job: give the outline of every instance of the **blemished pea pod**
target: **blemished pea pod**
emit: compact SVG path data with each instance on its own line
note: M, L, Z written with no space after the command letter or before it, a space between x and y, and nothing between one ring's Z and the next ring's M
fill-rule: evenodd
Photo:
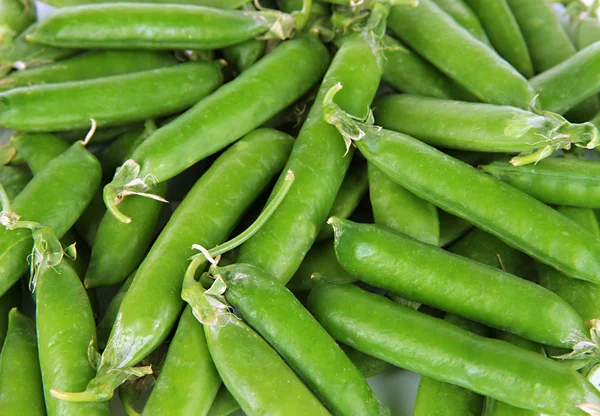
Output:
M374 104L374 113L377 123L385 128L413 136L431 145L446 148L484 152L528 152L513 159L511 163L532 163L551 155L553 151L574 145L589 148L593 148L600 143L600 133L596 127L590 123L572 124L559 115L542 111L529 112L515 107L447 100L403 94L392 94L377 99ZM536 149L535 154L528 153Z
M129 176L116 178L104 190L105 203L110 211L124 222L128 218L120 214L116 205L129 190L125 185L136 179L142 181L152 177L143 192L156 182L162 182L175 176L199 161L217 152L256 128L271 117L295 101L322 77L329 62L328 51L322 43L310 36L301 36L295 39L281 43L273 52L170 123L160 128L140 145L130 157L141 166L138 171L131 171Z
M86 150L83 142L77 142L61 155L50 162L45 169L34 177L12 203L12 209L20 215L26 221L34 221L51 227L57 237L62 237L72 226L87 206L100 184L101 172L100 164L94 156ZM9 231L0 228L0 246L2 250L0 257L0 294L4 293L28 270L27 257L30 252L32 243L31 234L28 230L19 230Z
M252 11L228 10L182 4L106 3L79 6L60 9L39 24L35 31L27 36L28 41L60 47L124 49L187 50L200 50L224 48L258 37L277 39L287 39L294 33L297 23L295 17L277 10Z
M90 125L90 119L94 119L98 126L107 126L131 123L178 112L187 108L215 90L223 81L220 64L213 62L195 62L140 72L87 80L20 88L0 93L0 125L22 131L57 131L83 128ZM153 90L153 99L149 101L147 93ZM66 95L70 100L63 100Z
M582 160L571 158L547 158L536 164L521 166L513 166L505 162L499 161L478 167L482 170L547 204L561 205L586 208L600 208L600 163L596 161Z
M182 314L175 334L170 344L166 358L162 366L159 377L145 406L143 416L160 415L206 415L210 409L221 384L221 380L212 360L209 352L203 327L194 316L189 305Z
M27 184L31 178L29 174L23 170L17 167L11 166L0 166L0 182L6 191L10 200L13 200Z
M478 17L470 7L461 0L433 0L439 7L449 15L460 25L464 28L476 39L490 46L491 46L490 41L487 36Z
M0 405L4 414L11 415L36 416L45 415L45 407L37 345L35 324L30 319L23 315L14 308L8 313L8 330L0 358Z
M0 298L0 345L3 345L7 331L8 327L8 316L9 312L12 308L19 307L21 302L21 285L17 283L3 295Z
M217 8L228 9L235 9L252 0L172 0L144 0L138 2L149 3L166 3L187 4ZM84 4L93 4L97 3L97 0L47 0L46 3L55 7L63 7L76 6ZM102 1L102 3L121 2L117 0L111 0L109 1ZM129 2L135 2L135 0L129 0Z
M290 415L295 414L326 415L330 414L265 340L233 314L225 310L219 310L220 318L217 324L203 326L212 358L225 385L248 416L263 415Z
M2 0L0 3L0 45L10 45L13 39L30 25L36 21L36 6L35 2L26 0Z
M285 286L272 276L254 266L239 263L223 267L211 267L211 272L216 279L215 285L223 284L225 300L240 313L244 320L268 342L334 414L347 415L376 415L385 414L377 398L360 372L335 342ZM338 383L342 378L344 383Z
M463 99L469 101L475 100L473 96L429 63L403 45L401 42L394 38L386 35L384 38L384 54L386 58L385 68L382 77L383 81L398 91L413 94L449 99Z
M522 75L488 46L474 38L431 0L420 0L417 7L406 5L392 7L388 22L388 26L391 31L448 76L463 86L483 102L500 105L509 105L526 109L536 94Z
M390 229L410 236L426 243L438 246L440 242L440 228L437 207L429 202L425 201L391 180L386 174L370 163L368 171L369 183L369 194L375 223Z
M345 157L344 147L339 133L323 120L323 100L331 86L339 82L347 82L350 87L344 93L336 98L338 103L353 115L364 116L379 86L384 63L380 41L384 32L389 6L378 2L373 7L368 21L361 31L346 37L332 61L321 85L315 102L298 136L285 170L294 171L297 179L286 198L276 212L254 236L241 246L238 262L259 266L285 284L292 278L325 222L350 163L351 156ZM273 192L279 188L285 178L282 174Z
M596 95L600 90L600 75L597 69L600 64L600 41L585 48L548 70L539 74L530 80L530 84L538 93L542 108L554 112L562 114L588 98ZM589 110L583 117L588 120L597 113L598 107L588 105Z
M484 401L483 397L462 387L433 379L425 376L421 376L418 389L413 416L431 416L435 415L456 416L481 416ZM453 315L447 314L444 318L445 321L481 336L489 336L490 332L489 328Z
M580 415L597 415L600 404L600 394L593 385L573 369L532 352L500 341L479 336L442 320L394 303L378 295L366 292L352 285L336 285L321 281L311 292L308 301L309 309L326 330L336 339L365 353L387 361L395 365L441 381L447 382L519 407L528 408L549 414Z
M135 274L135 270L123 283L117 292L110 301L102 318L97 326L97 330L98 346L100 350L104 350L112 328L117 317L118 312L123 299L133 281Z
M460 238L473 228L472 224L465 220L448 213L438 208L438 214L440 226L440 246L444 247Z
M229 233L247 208L282 168L289 155L293 140L287 135L271 129L260 129L251 133L223 153L197 182L177 208L138 269L132 284L123 299L103 356L102 365L85 392L61 394L67 400L105 401L112 397L114 389L127 378L133 366L155 349L167 336L173 327L183 307L181 295L184 274L188 264L188 259L193 253L192 244L199 243L205 247L211 247L222 241ZM219 204L214 203L214 195L219 196Z
M145 51L97 51L82 54L50 65L13 72L6 77L0 80L0 91L5 91L13 88L45 84L50 84L91 79L142 71L175 65L177 61L172 54L163 52Z
M335 232L335 250L339 262L346 270L364 282L392 293L472 320L492 327L519 334L524 337L547 345L575 349L574 358L582 358L576 354L578 349L589 347L589 354L594 354L597 349L584 322L570 305L553 293L533 283L502 271L420 242L402 234L397 234L372 225L363 225L333 217L329 221Z

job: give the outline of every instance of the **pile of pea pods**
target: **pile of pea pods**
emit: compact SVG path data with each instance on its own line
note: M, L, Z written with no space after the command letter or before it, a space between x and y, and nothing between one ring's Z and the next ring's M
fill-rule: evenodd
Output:
M48 0L47 5L27 0L0 0L0 414L5 416L194 415L226 416L241 409L247 415L405 416L376 394L367 379L397 367L420 374L414 416L600 416L600 224L600 2L573 0L199 0ZM411 397L394 384L398 397Z

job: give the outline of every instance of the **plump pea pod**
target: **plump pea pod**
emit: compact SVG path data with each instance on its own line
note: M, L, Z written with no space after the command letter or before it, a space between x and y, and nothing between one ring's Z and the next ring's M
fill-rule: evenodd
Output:
M587 98L592 97L600 91L600 75L597 70L600 63L600 42L597 42L580 51L552 68L538 75L530 80L530 85L538 92L542 107L546 110L562 114ZM582 118L587 120L597 114L598 108L586 103L589 109Z
M440 231L438 213L436 206L418 197L393 181L384 173L373 165L369 163L369 194L375 223L390 229L410 236L418 240L437 246L440 242Z
M308 35L283 43L255 65L196 105L172 122L159 129L139 146L131 156L140 166L137 171L127 172L123 170L104 190L105 202L112 213L125 222L127 217L120 214L115 205L130 192L147 192L154 181L162 182L180 173L197 162L217 152L257 127L281 110L295 101L313 85L324 73L329 60L327 50L322 43ZM149 182L142 189L126 187L133 179Z
M236 9L249 2L251 0L173 0L128 0L132 3L138 2L145 3L166 3L185 4L225 9ZM96 0L47 0L46 3L55 7L64 7L77 6L85 4L94 4L99 2ZM113 0L105 1L103 0L102 3L122 2L119 0Z
M221 309L219 323L212 325L205 325L204 329L212 358L224 383L247 415L286 415L306 413L312 415L330 415L325 408L279 356L260 336L233 314Z
M460 25L464 28L476 39L486 44L491 46L490 41L487 36L478 17L470 7L461 0L433 0L439 7L449 15Z
M388 20L390 30L444 73L466 88L481 101L501 105L510 105L525 109L536 95L523 76L485 44L475 39L431 0L420 0L418 6L397 6L393 7Z
M17 282L12 288L0 297L0 344L3 345L7 333L8 325L8 321L9 311L13 308L20 306L21 294L21 285Z
M473 228L473 225L467 221L463 219L450 214L442 210L438 209L438 214L440 226L440 246L444 247L460 238Z
M15 308L10 311L8 321L8 331L0 357L0 404L3 413L13 415L34 416L45 415L44 399L38 354L35 324L28 318L20 313Z
M5 78L0 80L0 92L13 88L44 84L52 84L98 78L149 70L174 65L178 62L172 54L163 52L143 51L128 51L101 51L85 53L61 62L11 73Z
M597 18L585 17L577 20L574 30L575 34L575 42L576 48L580 50L585 48L599 41L600 41L600 24Z
M367 164L362 160L355 160L350 166L339 189L332 206L329 212L328 216L337 216L343 218L348 218L355 210L367 192L368 188L368 183ZM322 241L333 237L332 229L325 222L316 238L316 241Z
M5 189L8 195L9 199L13 200L27 184L31 178L29 174L23 170L17 167L9 166L0 166L0 183Z
M354 115L364 115L377 90L383 68L383 58L378 40L383 36L388 6L378 3L374 7L366 27L346 38L334 57L321 85L315 102L298 136L286 168L294 172L297 179L289 194L275 213L257 233L241 247L238 262L259 266L282 282L287 283L295 273L323 225L332 206L350 162L350 157L344 157L344 147L339 133L323 120L323 100L332 85L343 81L348 87L336 99L341 106ZM280 176L276 189L280 186L285 176Z
M548 158L534 165L520 166L516 167L500 160L479 168L484 171L547 204L562 205L586 208L600 208L600 163L596 161L582 160L571 158Z
M580 415L599 415L600 393L581 375L568 367L531 352L497 340L481 337L449 323L394 303L378 295L366 292L352 285L336 285L321 281L312 291L308 301L309 310L334 338L363 352L385 360L395 365L441 381L447 382L519 407L528 408L549 414Z
M387 84L399 91L414 94L449 99L456 99L475 100L472 96L448 78L441 72L432 65L404 46L401 42L390 36L384 36L384 54L386 58L385 68L381 79Z
M181 316L177 330L170 344L169 349L158 379L146 404L143 412L143 416L160 415L207 415L221 384L221 380L213 363L209 352L203 327L194 316L189 305Z
M481 416L481 412L483 407L483 397L462 387L444 382L425 376L421 376L418 389L413 416L431 416L435 415L458 416ZM483 336L488 336L490 332L489 328L453 315L447 314L444 318L445 321L478 335Z
M466 0L478 17L491 43L496 51L522 74L525 78L531 78L534 74L533 64L528 51L527 45L518 24L509 7L506 0Z
M216 49L231 46L258 37L278 39L286 39L292 35L296 27L295 17L276 10L257 11L223 10L213 8L180 4L110 3L86 5L61 9L39 24L35 31L26 37L29 41L61 47L125 49L191 50Z
M429 144L440 147L483 152L529 152L510 161L515 164L532 163L549 156L556 150L570 148L573 144L580 147L593 148L600 143L600 133L596 127L590 123L572 124L559 115L539 110L525 111L514 107L446 100L436 98L402 94L395 94L382 97L374 102L376 122L381 126L413 136ZM538 149L535 153L530 154L534 149Z
M13 39L30 25L36 21L36 4L27 0L2 0L0 3L0 45L10 45Z
M136 272L134 271L123 283L116 294L111 299L102 318L97 326L97 330L98 346L100 350L104 350L112 328L116 319L121 304L124 297L131 285Z
M239 263L230 266L211 268L211 272L217 280L214 285L223 284L225 300L240 313L244 320L258 332L278 352L334 414L347 415L375 415L384 414L378 399L368 385L363 376L335 342L302 305L277 279L254 266ZM342 378L345 383L339 383Z
M36 175L15 199L12 204L12 209L25 220L39 222L52 228L58 238L70 229L92 198L94 193L100 185L101 169L97 159L86 150L82 142L77 142L61 155L50 162L43 171ZM3 251L0 257L0 294L5 293L23 274L27 269L27 257L31 249L32 241L30 232L26 230L8 231L0 228L0 245Z
M176 321L183 306L183 301L180 296L184 273L187 267L188 259L193 253L192 244L199 243L206 247L214 246L226 237L245 210L280 170L287 159L292 145L292 138L282 133L268 129L260 129L250 134L223 153L199 180L173 214L137 271L136 276L122 302L96 377L83 393L63 393L66 400L104 401L112 397L114 389L126 379L133 366L148 355L166 338ZM215 194L219 196L219 204L214 203Z
M221 84L223 80L219 63L196 62L151 70L96 79L15 89L0 93L0 125L22 131L56 131L83 128L90 125L90 119L95 120L98 126L106 126L130 123L160 116L172 114L187 108L209 94ZM149 101L146 91L153 90L153 99ZM63 100L65 96L69 97L68 101Z

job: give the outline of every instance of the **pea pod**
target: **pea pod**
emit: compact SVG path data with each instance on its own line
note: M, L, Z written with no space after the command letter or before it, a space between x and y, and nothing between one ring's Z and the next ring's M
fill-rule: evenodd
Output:
M447 382L519 407L528 408L549 414L582 415L597 413L600 402L600 393L580 374L566 366L504 342L478 336L449 323L394 303L378 295L366 292L351 285L337 285L321 282L311 292L308 302L309 309L321 324L334 338L363 352L385 360L395 365L441 381Z
M251 0L179 0L175 1L159 0L145 0L141 1L135 0L130 0L127 2L134 3L138 2L147 3L165 3L186 4L202 6L225 9L235 9L240 7L244 4L249 2ZM65 7L78 6L84 4L94 4L95 0L47 0L46 3L55 7ZM103 3L120 2L116 0L112 0L110 1L103 1Z
M387 177L387 175L373 165L369 163L369 192L375 223L395 231L403 233L428 244L439 245L440 241L440 235L438 211L434 205L416 196Z
M486 152L528 152L538 149L533 155L528 153L513 159L511 163L519 164L535 162L552 154L555 149L568 148L573 144L581 147L594 148L600 141L600 134L595 126L589 123L579 124L572 124L559 115L541 111L529 112L514 107L444 100L435 98L396 94L382 97L374 102L376 122L386 128L398 131L420 139L431 145L447 148Z
M120 306L125 295L129 289L133 281L135 275L135 271L125 280L117 292L112 298L108 304L104 314L97 327L98 346L100 350L104 350L112 328L116 319Z
M102 143L111 141L123 134L143 127L143 123L134 123L111 127L97 128L93 136L95 144ZM87 128L60 132L55 132L60 138L68 142L73 142L79 140L81 140L89 134L90 129L89 126Z
M578 50L583 49L599 41L600 41L600 24L596 18L588 17L583 17L576 21L574 30L575 34L575 44Z
M433 0L439 7L449 15L460 25L464 28L476 39L491 46L490 42L477 16L470 7L461 0Z
M124 133L111 143L109 144L100 151L97 156L102 166L105 177L108 175L112 176L116 170L139 145L145 139L157 129L155 125L149 129L145 129L141 127ZM110 181L110 177L108 177L106 182ZM155 122L149 122L149 124L153 124Z
M119 212L116 205L130 190L140 192L140 189L129 189L125 185L136 179L143 181L152 178L158 182L162 182L180 173L198 161L217 152L262 124L272 116L296 100L322 76L328 63L327 49L318 41L308 35L280 44L273 52L236 78L196 105L172 122L159 129L140 145L130 157L140 165L139 170L128 171L128 176L115 178L104 190L105 203L110 211L124 222L128 219ZM142 192L147 192L154 181L149 182Z
M483 102L500 105L509 105L526 109L536 95L525 79L509 64L497 55L491 48L474 38L431 0L420 0L417 7L406 5L393 7L388 20L388 26L391 31L448 76L463 86Z
M198 62L151 70L96 79L15 89L0 93L0 125L22 131L55 131L82 128L90 125L90 119L94 119L99 126L125 124L174 113L185 109L210 93L220 85L223 80L219 64ZM160 89L155 89L153 99L149 102L145 91L152 89L156 84L161 85ZM64 96L70 96L69 102L64 100Z
M338 82L347 82L351 87L338 97L339 104L354 115L364 115L377 90L383 69L383 58L378 40L383 36L389 6L378 3L374 7L366 25L361 31L346 38L334 57L321 85L315 102L298 136L286 168L294 172L297 179L292 189L276 212L258 232L240 248L238 262L259 266L282 282L287 283L295 273L313 243L332 206L350 162L350 157L343 158L344 148L337 131L324 122L322 101L332 85ZM285 176L281 176L274 190L280 186Z
M505 162L497 161L479 168L484 171L547 204L562 205L586 208L600 208L600 164L596 161L580 160L569 158L550 158L533 165L515 167Z
M0 357L0 405L4 413L9 414L28 416L37 416L45 414L44 400L38 355L35 324L28 318L13 308L8 315L8 331Z
M34 23L36 19L36 4L27 0L2 0L0 3L0 45L9 45L16 36L23 31L30 25Z
M236 45L230 46L230 47L223 49L223 54L226 60L234 66L240 73L246 70L256 62L263 57L267 45L265 41L256 39L251 39Z
M149 70L176 64L176 59L168 53L145 51L96 51L82 54L78 56L64 60L60 62L26 70L13 72L3 79L0 79L0 92L13 88L45 84L50 84L91 79Z
M8 290L5 294L0 297L0 344L4 345L5 338L7 333L8 325L8 321L9 311L13 308L20 306L21 294L21 287L19 283L16 283L13 287Z
M0 183L5 189L8 195L9 199L14 199L18 194L27 184L31 178L25 171L19 168L11 166L0 166Z
M218 392L207 416L227 416L240 408L240 406L235 399L227 389L223 384Z
M478 17L491 43L497 52L512 65L526 78L531 78L534 74L533 65L528 50L527 45L518 24L509 7L506 0L466 0Z
M298 374L334 414L380 415L382 411L381 405L361 374L335 342L320 326L296 298L278 280L256 267L239 263L223 267L212 267L211 272L217 280L213 287L223 285L225 299L241 314L245 321L270 343L274 348ZM338 383L343 378L345 383Z
M473 225L463 219L450 214L442 210L438 209L438 214L440 226L440 246L445 247L464 235L471 229L473 228Z

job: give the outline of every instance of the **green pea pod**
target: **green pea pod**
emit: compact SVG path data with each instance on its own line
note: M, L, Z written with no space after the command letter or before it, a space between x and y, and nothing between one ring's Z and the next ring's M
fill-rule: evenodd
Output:
M518 24L509 7L506 0L466 0L478 17L491 43L497 52L512 65L526 78L530 78L534 75L533 64L528 51L527 45Z
M596 161L580 160L569 158L550 158L541 161L537 164L517 167L504 162L497 161L479 168L484 171L547 204L562 205L585 208L600 208L600 163Z
M247 415L286 415L306 413L312 415L330 415L327 411L272 348L256 333L229 311L220 311L220 322L214 325L205 325L204 329L212 358L224 383Z
M22 131L56 131L89 127L91 118L100 126L124 124L175 113L185 109L210 93L220 85L223 80L219 64L215 63L196 62L151 70L96 79L15 89L0 93L0 125ZM153 99L149 101L146 91L154 89ZM68 101L63 100L65 96L70 97ZM156 89L157 84L162 88Z
M50 162L43 171L36 175L15 199L12 204L12 209L26 221L34 221L51 227L59 238L70 229L92 198L100 184L101 170L99 163L95 157L86 150L83 142L77 142L61 155ZM32 243L31 234L28 230L18 230L10 231L0 228L0 245L3 249L0 258L0 294L5 293L27 270L27 257L30 252Z
M112 397L114 389L123 382L132 366L144 358L166 338L176 321L183 307L181 292L184 273L188 264L188 259L193 253L192 244L199 243L206 247L211 247L224 240L246 209L282 168L291 150L292 140L289 136L271 129L260 129L250 134L223 153L199 180L173 214L137 271L135 279L124 297L116 320L103 355L102 363L95 378L83 393L62 393L66 400L104 401ZM215 194L219 196L219 204L214 203ZM121 372L120 378L113 377Z
M168 352L157 382L145 406L143 416L160 415L189 415L193 414L206 415L213 402L221 384L221 380L213 363L209 352L203 327L195 318L190 307L188 305L181 316L177 330L170 344Z
M45 414L44 400L38 355L35 324L28 318L20 313L15 308L10 311L8 321L8 332L0 357L0 406L5 414L29 416L37 416Z
M421 376L418 389L413 416L422 416L443 415L450 416L454 415L459 416L480 416L483 406L483 397L462 387L455 385L439 381L425 376ZM446 314L444 320L468 331L481 336L488 336L490 332L488 328L482 325L468 321L454 315Z
M368 190L368 182L367 165L362 160L358 160L351 164L340 187L330 210L328 216L337 216L341 218L348 218L355 210ZM316 237L316 241L322 241L334 237L331 228L325 223Z
M175 0L128 0L129 3L141 2L144 3L164 3L187 4L217 8L228 9L235 9L250 1L251 0ZM55 7L63 7L78 6L84 4L93 4L97 2L94 0L47 0L46 3ZM109 1L103 1L103 3L120 2L120 0L111 0Z
M544 109L561 114L573 108L584 100L587 109L580 119L589 120L597 113L598 107L588 103L587 99L596 95L600 90L600 76L597 69L600 64L600 41L582 50L548 70L531 79L530 84L539 94L539 98Z
M384 36L384 43L385 46L384 53L386 60L385 68L381 79L387 84L399 91L414 94L449 99L463 99L469 101L474 101L475 99L471 94L465 91L432 65L404 46L401 42L390 36Z
M334 414L380 415L385 413L378 400L362 375L331 337L322 328L290 291L273 277L256 267L239 263L228 266L211 268L211 273L225 286L224 295L228 303L238 311L246 322L264 338L286 361ZM338 383L342 378L344 383Z
M208 413L207 412L207 416L228 416L232 413L240 408L240 406L236 400L227 389L223 384L221 387L218 392Z
M276 212L254 236L241 246L238 261L259 266L285 284L292 278L325 222L348 168L351 157L344 157L344 147L339 133L323 120L323 99L334 84L344 82L349 87L337 97L337 102L352 114L364 116L378 88L383 68L383 58L379 41L384 35L388 6L379 3L374 6L368 22L361 32L355 33L345 39L334 57L321 85L316 99L294 145L294 149L286 166L286 170L292 170L296 176L296 182ZM285 178L281 175L274 191L280 187Z
M438 214L440 226L440 247L445 247L464 235L471 229L473 228L473 225L463 219L450 214L438 208Z
M104 314L97 327L98 346L100 350L104 350L112 328L116 319L121 304L124 297L131 285L136 272L134 271L123 283L118 291L110 301Z
M555 362L537 354L500 341L478 336L449 323L395 303L375 294L366 292L352 285L336 285L321 281L311 292L308 302L309 309L321 324L334 338L363 352L385 360L395 365L435 379L457 385L515 406L537 410L543 413L573 415L597 414L600 404L600 392L581 375L563 364Z
M526 79L515 69L486 45L474 38L431 0L420 0L418 6L405 5L392 7L388 22L390 30L444 73L467 89L483 102L500 105L509 105L526 109L535 96L533 89L529 86ZM458 55L462 59L455 59Z
M31 178L25 171L19 168L11 166L0 166L0 183L4 188L8 195L9 199L13 200L27 184Z
M410 236L426 243L438 246L440 242L440 229L437 208L432 204L418 197L393 181L384 173L373 165L369 163L369 192L375 223L390 229Z
M2 0L0 3L0 45L10 45L13 39L30 25L36 21L36 7L35 2L31 2L27 0Z
M66 59L61 62L11 73L5 78L0 80L0 91L8 90L13 88L45 84L52 84L98 78L149 70L167 66L175 65L177 61L172 54L160 52L144 51L96 51L82 54L72 58Z
M21 287L19 283L17 283L3 295L0 298L0 345L3 345L6 337L8 326L8 321L9 311L13 308L20 306L21 294Z
M490 41L487 36L478 17L470 7L461 0L433 0L438 6L455 20L458 24L464 28L476 39L490 46L491 46Z
M600 24L596 18L586 17L577 20L575 30L575 43L578 50L583 49L599 41L600 41Z
M589 123L579 124L572 124L559 115L542 111L529 112L514 107L444 100L436 98L394 94L385 96L375 101L375 117L379 125L420 139L431 145L448 148L484 152L527 152L538 149L533 155L527 154L511 160L511 163L536 162L542 158L551 155L554 150L570 148L572 144L582 147L594 148L600 141L600 134L595 126Z
M392 365L387 362L361 352L351 347L342 344L340 346L348 357L365 378L371 378L393 367Z
M60 47L73 47L87 49L101 48L116 49L195 50L216 49L231 46L257 37L279 39L287 39L292 35L296 27L295 17L276 10L254 11L228 10L182 4L106 3L80 6L60 9L39 24L35 31L26 38L30 41Z
M323 44L308 35L281 44L270 54L242 74L196 105L175 120L160 128L140 145L131 156L140 166L139 170L130 172L129 176L116 178L104 189L105 201L110 211L124 222L126 218L118 213L115 200L126 191L141 191L137 189L128 189L125 185L136 179L148 181L148 177L160 183L171 178L201 160L217 152L257 127L281 110L297 100L304 93L322 76L328 63L328 53Z
M143 123L133 123L119 126L99 128L94 132L93 139L95 144L108 142L127 132L143 127ZM54 133L67 142L73 142L79 140L81 140L89 134L90 129L88 125L87 129L73 130Z
M251 39L239 44L223 49L223 54L226 60L235 67L237 71L241 73L247 69L260 59L262 58L266 50L266 41L255 39Z
M139 145L144 140L147 138L144 128L141 127L124 133L111 143L107 145L99 152L97 156L102 166L104 175L113 175L115 171ZM108 183L111 178L106 178Z
M596 354L596 347L583 321L567 303L551 292L533 283L501 271L420 242L404 235L393 233L372 225L363 225L332 217L329 223L334 227L336 255L341 265L350 273L359 277L361 281L403 297L497 328L509 331L540 343L563 348L588 349L590 355ZM582 358L574 352L573 358Z

